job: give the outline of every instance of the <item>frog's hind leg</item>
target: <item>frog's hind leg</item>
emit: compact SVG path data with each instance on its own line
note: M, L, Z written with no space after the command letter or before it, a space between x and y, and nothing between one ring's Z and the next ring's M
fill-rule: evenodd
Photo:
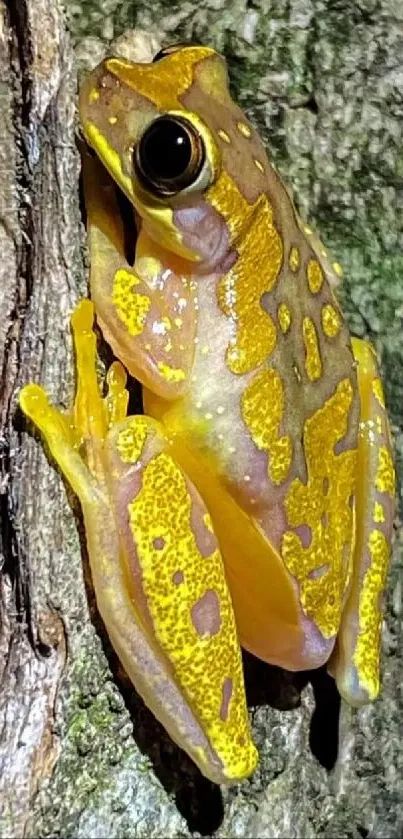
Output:
M352 705L359 706L376 698L379 692L379 666L382 620L382 595L385 587L390 558L395 496L395 479L389 426L375 352L369 344L359 339L353 339L353 351L356 360L361 407L361 414L359 434L356 497L356 532L351 589L344 610L336 647L329 668L336 678L341 695Z
M249 775L255 767L258 755L251 739L244 688L241 657L233 610L218 544L206 506L190 480L174 458L171 442L158 422L146 416L126 417L127 403L124 368L115 363L108 373L108 394L102 399L96 375L96 342L92 328L93 308L89 301L81 301L72 317L77 369L77 392L72 414L64 414L50 405L44 391L36 385L29 385L21 391L20 405L44 434L52 454L81 500L93 583L97 604L112 644L138 692L175 741L188 752L204 774L216 783L230 783Z
M109 473L114 475L113 504L125 562L126 586L149 643L158 651L159 669L166 672L153 674L151 690L141 657L131 638L132 618L119 610L119 627L107 602L102 610L115 647L136 688L179 745L189 752L204 774L219 783L227 783L249 775L256 765L256 752L250 737L244 689L241 656L232 605L218 544L206 506L190 480L175 459L170 441L159 422L146 416L137 416L115 426L109 436Z

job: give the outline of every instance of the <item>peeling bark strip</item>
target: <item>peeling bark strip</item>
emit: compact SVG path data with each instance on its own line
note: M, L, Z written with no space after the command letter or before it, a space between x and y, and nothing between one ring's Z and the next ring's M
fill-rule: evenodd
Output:
M0 299L0 528L0 835L13 837L25 834L29 811L40 781L51 771L59 749L52 731L55 699L66 655L65 630L51 603L55 601L50 563L52 555L61 550L66 523L65 500L57 477L51 470L16 409L16 394L21 384L29 379L44 380L56 396L55 383L65 380L66 347L64 340L66 316L77 295L72 277L79 275L77 184L78 169L74 144L74 83L72 56L57 0L0 0ZM49 337L48 323L55 337Z

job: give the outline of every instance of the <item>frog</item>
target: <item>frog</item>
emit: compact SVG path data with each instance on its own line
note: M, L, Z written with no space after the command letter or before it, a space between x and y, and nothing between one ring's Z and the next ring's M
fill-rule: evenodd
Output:
M351 336L336 296L341 271L311 229L300 219L291 196L254 127L231 97L225 59L210 46L179 45L163 49L149 63L110 55L86 76L80 91L79 112L84 139L83 170L90 266L90 299L81 300L70 318L76 354L77 386L73 408L67 413L54 407L39 384L28 383L20 393L21 408L43 435L51 454L81 502L92 577L98 608L113 646L134 687L177 744L187 752L203 774L217 784L232 784L250 776L259 760L250 729L240 648L269 663L295 672L327 666L343 699L355 708L375 700L380 690L379 665L384 594L391 550L395 481L391 436L377 357L370 343ZM116 358L107 373L104 393L98 379L94 319ZM143 413L128 413L128 374L142 385Z

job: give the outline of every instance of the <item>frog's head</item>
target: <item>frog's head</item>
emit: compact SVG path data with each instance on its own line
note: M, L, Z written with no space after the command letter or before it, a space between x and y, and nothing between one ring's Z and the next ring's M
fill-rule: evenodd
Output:
M228 194L229 182L248 180L249 160L254 151L245 147L245 138L251 134L242 114L230 97L225 60L210 47L184 46L160 51L151 64L133 63L121 58L106 58L89 76L82 87L80 97L80 114L85 137L113 178L140 214L145 230L159 245L199 265L199 270L210 270L230 260L233 241L243 223L229 224L242 206ZM219 192L227 209L223 210L217 196L217 186L220 182ZM254 176L263 176L255 169Z

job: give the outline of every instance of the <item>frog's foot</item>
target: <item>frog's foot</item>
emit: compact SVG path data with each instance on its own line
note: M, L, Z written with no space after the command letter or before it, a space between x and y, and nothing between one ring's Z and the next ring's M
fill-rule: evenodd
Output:
M81 300L72 315L71 320L76 356L77 378L76 396L72 413L64 413L51 405L44 389L33 383L22 388L19 399L22 410L40 430L45 438L52 455L82 503L96 502L104 479L103 451L108 429L126 416L128 396L125 386L127 377L122 366L117 361L112 365L107 376L108 392L105 398L101 398L96 372L96 338L92 328L94 316L93 304L88 300Z
M357 363L361 410L358 455L358 477L356 489L356 525L354 563L350 593L344 610L335 651L330 662L330 670L335 675L340 693L351 704L357 706L376 698L379 692L379 663L382 621L382 600L390 558L395 496L395 477L388 421L376 356L371 346L362 340L353 339L353 350Z
M136 689L176 742L187 751L205 775L217 783L230 783L249 775L256 766L257 754L251 739L244 689L241 657L233 610L217 540L205 504L173 456L173 448L159 423L145 416L126 417L127 401L124 370L115 364L108 373L108 395L102 400L96 377L96 343L92 329L93 309L88 300L80 303L72 318L77 364L77 393L72 415L64 414L51 406L42 388L29 384L19 396L22 408L41 430L54 457L81 500L93 582L97 604L112 643Z

